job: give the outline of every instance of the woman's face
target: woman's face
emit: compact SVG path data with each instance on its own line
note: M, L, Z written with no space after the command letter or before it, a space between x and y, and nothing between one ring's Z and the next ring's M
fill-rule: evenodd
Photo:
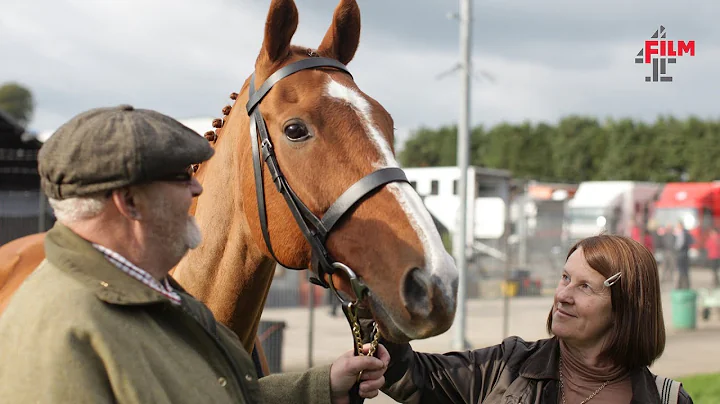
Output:
M602 346L611 328L613 318L612 311L610 289L604 286L605 277L589 266L584 256L582 248L578 248L567 260L559 283L555 293L554 300L552 327L552 333L567 342L582 347Z

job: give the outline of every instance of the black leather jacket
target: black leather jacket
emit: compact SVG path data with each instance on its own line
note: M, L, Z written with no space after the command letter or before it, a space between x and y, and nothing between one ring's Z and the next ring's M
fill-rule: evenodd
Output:
M425 403L502 404L558 404L559 341L554 337L529 343L518 337L510 337L498 345L472 351L431 354L414 352L409 344L396 345L383 341L391 356L391 363L385 375L386 383L382 391L398 402L417 404ZM656 404L661 402L653 374L645 367L632 372L631 376L633 396L631 404ZM692 400L681 386L677 404L691 404Z

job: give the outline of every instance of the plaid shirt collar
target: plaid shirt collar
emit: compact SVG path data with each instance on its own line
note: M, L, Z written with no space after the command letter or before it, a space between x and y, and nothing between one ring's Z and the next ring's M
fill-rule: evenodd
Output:
M116 252L108 248L98 244L92 243L93 247L102 253L106 259L119 269L154 290L168 298L174 304L181 305L181 297L170 285L167 278L163 279L162 283L153 278L149 273L133 264L124 257Z

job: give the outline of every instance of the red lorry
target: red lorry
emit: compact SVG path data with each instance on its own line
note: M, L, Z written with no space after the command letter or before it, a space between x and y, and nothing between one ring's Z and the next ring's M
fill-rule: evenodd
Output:
M710 227L720 227L720 182L680 182L666 184L655 204L655 210L652 217L653 224L656 228L670 226L674 227L678 221L682 221L693 237L694 242L690 250L690 257L692 262L705 262L704 240L707 236Z

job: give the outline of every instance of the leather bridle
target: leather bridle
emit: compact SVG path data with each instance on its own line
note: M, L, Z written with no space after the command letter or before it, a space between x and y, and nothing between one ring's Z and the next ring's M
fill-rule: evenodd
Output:
M313 52L307 52L310 57L287 65L270 75L256 91L254 86L255 72L249 80L249 98L245 108L250 118L250 130L257 201L260 223L265 243L270 253L279 264L288 269L301 270L306 268L297 268L282 264L275 254L271 244L268 228L262 166L264 161L277 191L282 194L302 233L312 248L311 266L316 276L311 277L310 281L325 288L330 288L341 302L343 310L352 329L355 342L354 347L355 355L362 355L363 344L361 339L357 304L366 297L369 289L350 267L333 259L325 244L330 233L349 210L363 201L365 197L387 184L394 182L409 182L404 171L396 167L381 168L360 179L346 190L329 208L320 219L313 214L292 189L280 169L265 121L260 110L260 104L262 100L276 83L288 76L303 70L324 67L330 67L346 73L352 77L345 65L334 59L319 57ZM347 276L356 301L348 301L339 294L332 281L332 275L337 271L341 271ZM370 355L374 354L379 335L376 324L373 333ZM358 382L351 391L351 401L362 402L357 393L360 376L358 374ZM329 283L324 280L329 275Z
M255 91L254 85L255 73L251 77L249 85L249 99L246 105L247 112L250 117L250 130L257 201L261 228L266 246L276 262L288 269L302 270L307 268L298 268L282 264L275 254L269 237L263 180L262 165L264 161L275 185L276 190L282 194L302 233L312 248L311 268L315 270L317 276L311 277L311 282L326 288L333 287L325 281L325 275L332 275L337 269L345 272L358 299L362 299L367 289L350 268L334 260L329 253L325 244L330 233L347 212L358 204L367 196L384 185L394 182L409 182L402 169L395 167L381 168L369 174L352 185L334 202L321 218L317 217L300 199L290 186L280 169L266 124L260 110L260 103L275 84L285 77L303 70L321 67L332 67L351 75L343 64L333 59L320 57L314 57L292 63L275 72Z

